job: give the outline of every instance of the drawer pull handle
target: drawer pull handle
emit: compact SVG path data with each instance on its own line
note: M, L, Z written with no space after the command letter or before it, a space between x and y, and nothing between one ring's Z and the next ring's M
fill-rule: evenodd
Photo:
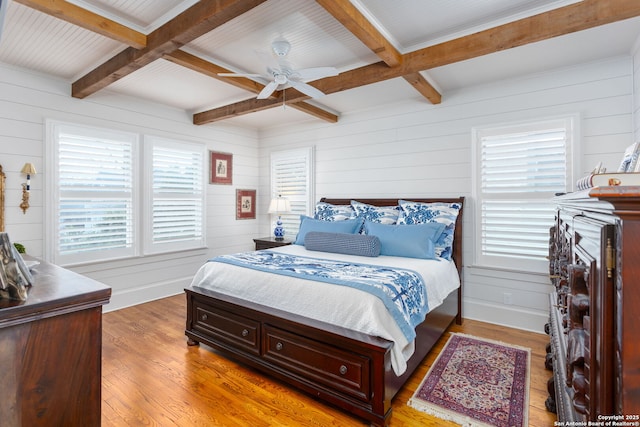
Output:
M280 342L279 341L276 345L276 350L280 351L281 349L282 351L283 346L284 345Z
M202 321L203 319L203 321L208 319L208 318L207 314L202 314L201 319Z
M241 333L243 337L244 337L248 336L249 332L247 329L243 329L242 333Z
M345 365L341 365L339 369L339 371L341 375L345 375L347 373L348 369Z

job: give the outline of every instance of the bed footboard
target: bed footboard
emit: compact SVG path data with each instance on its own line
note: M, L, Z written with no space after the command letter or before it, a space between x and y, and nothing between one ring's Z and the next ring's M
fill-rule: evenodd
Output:
M409 370L400 377L396 376L391 366L390 351L393 344L389 341L293 314L241 300L198 287L185 288L187 300L187 319L185 332L190 346L203 342L224 354L273 376L280 380L366 420L377 426L387 426L391 415L391 400L455 317L457 305L457 292L453 292L443 305L427 316L427 320L418 327L416 353L409 361Z
M270 308L237 300L233 298L203 289L193 287L186 289L187 301L187 315L186 334L192 345L202 342L235 359L269 374L289 384L369 421L376 426L386 426L391 413L390 398L385 398L385 372L391 369L390 354L391 342Z

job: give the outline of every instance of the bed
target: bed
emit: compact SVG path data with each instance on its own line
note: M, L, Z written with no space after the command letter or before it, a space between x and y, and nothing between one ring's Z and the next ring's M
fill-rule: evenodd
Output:
M365 329L360 330L325 319L311 311L288 309L264 303L262 297L251 299L246 291L235 292L234 288L245 289L247 285L259 288L285 283L285 278L265 272L240 273L238 266L227 266L236 270L213 273L209 270L211 263L204 264L190 286L186 288L187 306L186 333L189 345L206 344L222 354L262 371L288 384L368 421L375 426L387 426L391 416L391 401L452 322L462 323L462 209L464 198L420 199L411 198L411 202L426 203L439 202L458 205L459 213L452 230L453 242L449 261L440 261L438 269L453 269L458 284L453 291L429 301L430 310L423 321L415 327L415 338L401 352L394 330L386 337L386 333L372 333ZM399 199L338 199L322 198L321 203L339 206L349 205L352 200L371 206L398 206ZM270 250L276 254L300 254L305 248L293 245ZM351 260L350 255L326 254L322 252L308 251L310 255L322 258ZM233 278L233 285L222 284L225 275ZM211 287L208 282L217 279L221 286ZM336 285L313 283L315 287ZM298 288L292 288L291 294L295 294ZM394 258L380 256L379 260Z

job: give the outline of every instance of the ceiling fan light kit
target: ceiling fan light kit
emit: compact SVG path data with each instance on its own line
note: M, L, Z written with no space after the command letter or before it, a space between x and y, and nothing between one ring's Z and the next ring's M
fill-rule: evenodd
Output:
M275 54L279 57L284 57L289 53L291 46L289 42L285 40L277 40L273 42L272 43L272 49Z

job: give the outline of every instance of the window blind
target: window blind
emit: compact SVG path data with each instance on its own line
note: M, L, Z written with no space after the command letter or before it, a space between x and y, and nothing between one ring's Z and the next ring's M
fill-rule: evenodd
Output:
M570 142L571 122L567 120L556 120L518 126L478 131L477 144L479 168L477 199L478 205L479 231L478 235L479 251L478 257L481 263L505 267L515 267L536 270L546 263L545 257L548 253L548 231L554 220L554 207L551 200L555 193L566 192L569 184Z
M312 188L313 169L312 156L314 151L310 148L273 153L271 157L271 185L272 197L282 196L290 200L291 212L281 216L286 237L293 238L297 234L300 222L300 215L309 215L313 199Z
M120 254L132 254L134 229L133 208L133 144L136 137L130 134L107 133L66 126L59 126L57 134L57 169L58 191L57 236L57 253L59 262L89 260L103 255L90 255L94 253L116 252Z
M51 184L48 191L47 227L52 231L47 242L47 256L57 264L65 265L112 260L168 252L201 248L206 245L205 230L206 215L205 190L205 145L145 135L143 145L139 134L60 122L48 121L47 126L47 157L51 165Z
M169 146L152 139L152 189L150 238L150 246L145 252L157 252L161 246L164 250L204 246L204 182L203 175L204 155L202 147L176 144Z

